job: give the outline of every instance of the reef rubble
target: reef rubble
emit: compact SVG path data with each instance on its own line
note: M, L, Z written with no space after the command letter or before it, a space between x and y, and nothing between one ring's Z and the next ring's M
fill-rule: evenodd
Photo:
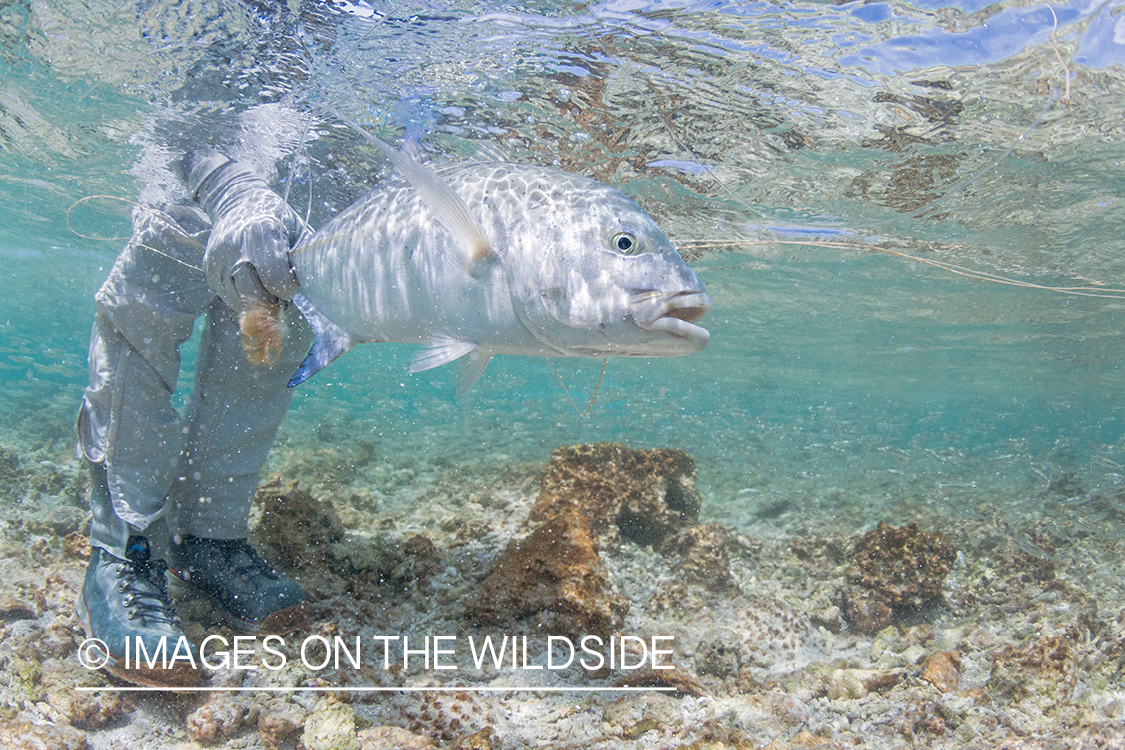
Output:
M9 450L0 466L10 481L0 499L0 748L354 750L463 748L573 750L798 748L1075 749L1125 744L1125 590L1125 541L1092 535L1063 537L1039 526L1018 533L989 516L948 518L926 513L867 529L789 527L774 538L752 538L696 489L696 466L687 453L668 449L636 451L615 443L559 448L543 465L510 465L494 471L447 464L393 480L408 502L375 504L361 470L328 482L321 464L283 462L258 490L252 517L254 541L270 561L301 582L315 599L307 626L278 648L288 658L283 668L240 669L229 664L208 668L205 685L244 692L135 694L106 690L120 684L78 663L82 634L71 608L88 552L81 472L61 456L44 463ZM576 645L587 635L619 646L613 662L553 669L548 634ZM303 661L301 647L364 643L362 664ZM188 634L233 637L202 607L184 603ZM479 659L485 638L502 647ZM432 647L436 636L447 639L448 654ZM269 656L256 642L251 659ZM577 695L560 689L597 688Z

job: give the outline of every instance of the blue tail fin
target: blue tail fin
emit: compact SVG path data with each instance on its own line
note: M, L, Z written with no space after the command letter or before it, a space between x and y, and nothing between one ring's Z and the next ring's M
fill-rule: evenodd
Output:
M314 341L309 353L296 372L288 382L289 387L294 387L303 382L332 362L352 347L356 343L349 334L315 309L308 300L298 293L294 296L293 301L309 323L314 333Z

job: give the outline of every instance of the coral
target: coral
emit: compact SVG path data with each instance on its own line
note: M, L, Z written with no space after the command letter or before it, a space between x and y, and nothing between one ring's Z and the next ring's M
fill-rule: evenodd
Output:
M780 600L765 598L753 599L739 620L735 631L742 641L744 662L773 671L789 671L808 660L804 654L813 631L808 619Z
M412 535L400 544L348 537L343 524L332 503L316 499L295 480L286 484L277 475L258 487L255 502L262 513L255 534L255 543L272 552L272 557L293 574L296 580L322 596L343 593L344 588L355 596L354 585L369 578L371 583L387 580L399 581L424 580L440 569L439 554L432 542L422 535Z
M492 740L493 732L491 727L487 726L469 736L464 737L453 746L453 750L495 750L495 746Z
M632 450L618 443L598 443L560 447L553 452L540 480L540 494L529 516L532 521L539 522L570 510L577 510L588 519L595 533L613 542L620 536L641 544L659 548L669 534L696 522L701 502L700 495L695 488L696 470L694 460L685 451L674 449Z
M893 725L899 733L909 738L918 739L927 735L943 735L957 719L941 702L920 698L914 698L908 702L901 714L894 720Z
M827 688L827 695L830 700L849 699L861 699L870 693L888 689L898 684L903 679L905 672L900 669L852 669L835 669L829 677Z
M75 691L76 686L94 687L104 684L104 678L98 673L92 673L78 665L75 660L57 660L51 659L44 662L44 681L47 702L70 724L88 730L100 728L113 723L134 708L120 693L107 691Z
M396 694L392 701L407 729L411 732L424 735L443 745L495 725L500 718L493 713L489 702L476 693L459 692L425 692Z
M722 677L734 676L738 673L742 663L741 656L742 646L741 639L735 637L733 633L712 630L708 633L696 644L694 657L696 668L700 674Z
M597 552L597 541L586 519L574 511L554 515L525 538L514 541L500 554L478 592L467 604L467 614L480 624L498 624L537 614L537 624L545 626L545 632L576 635L594 634L605 637L621 626L628 609L628 601L611 591L607 571Z
M357 737L355 713L350 705L338 701L330 697L326 697L319 702L305 723L305 728L301 738L306 750L361 750Z
M1107 750L1125 747L1125 722L1117 721L1105 721L1086 724L1039 737L1024 737L1008 739L996 745L994 750Z
M340 542L344 536L344 528L331 503L318 501L299 486L296 480L284 485L280 477L275 476L258 487L254 503L261 506L261 520L256 531L257 541L272 549L282 564L291 570L330 567L332 562L329 556L332 544Z
M282 741L294 734L303 727L309 713L306 709L288 699L275 699L265 706L261 711L258 719L257 726L263 747L267 750L276 750Z
M729 596L738 592L737 584L731 579L730 557L729 548L734 544L730 532L721 524L706 524L681 529L667 538L661 550L665 555L674 555L680 557L675 566L676 578L686 584L702 585L710 594Z
M0 492L13 498L17 497L22 488L24 476L20 466L19 456L17 452L5 446L0 445Z
M202 706L187 716L186 724L187 731L194 739L204 742L214 742L229 738L244 726L256 724L259 707L229 693L214 693Z
M921 532L915 523L904 527L893 527L880 522L875 530L864 535L855 545L852 562L846 573L848 584L841 593L843 615L862 633L869 634L884 628L895 619L933 603L940 597L946 576L956 560L957 552L942 536Z

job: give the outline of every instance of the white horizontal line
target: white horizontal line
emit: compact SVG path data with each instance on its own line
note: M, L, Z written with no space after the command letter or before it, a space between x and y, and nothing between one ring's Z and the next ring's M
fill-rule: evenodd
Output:
M108 691L113 692L174 692L178 693L195 692L330 692L490 692L631 692L676 691L675 687L504 687L480 686L454 687L443 686L417 687L294 686L230 687L232 686L199 687L101 686L103 687L76 686L76 690L86 692Z

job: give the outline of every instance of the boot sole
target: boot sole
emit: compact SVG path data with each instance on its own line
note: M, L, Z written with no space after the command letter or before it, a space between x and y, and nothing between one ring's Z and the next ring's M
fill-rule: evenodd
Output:
M107 655L106 664L100 668L125 682L146 687L165 688L175 692L177 688L183 689L195 687L203 675L201 668L178 662L169 669L149 669L145 665L133 666L128 669L124 667L125 660L107 649L103 652ZM87 638L94 638L92 624L85 598L85 588L83 584L76 601L75 612Z
M233 630L246 635L273 635L284 636L305 626L307 619L304 602L272 613L260 622L242 618L227 607L219 598L187 581L169 569L168 574L168 589L177 598L186 600L201 599L209 603L218 611L224 623Z

